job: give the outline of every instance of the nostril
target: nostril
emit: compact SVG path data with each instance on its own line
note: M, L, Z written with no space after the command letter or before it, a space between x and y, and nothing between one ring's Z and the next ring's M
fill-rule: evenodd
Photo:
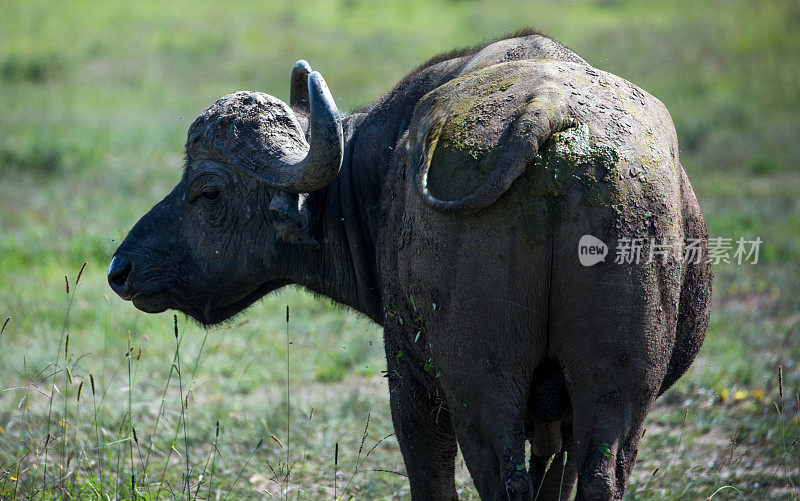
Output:
M111 287L117 291L121 289L125 284L132 268L132 264L128 259L118 256L114 256L108 270L108 280Z

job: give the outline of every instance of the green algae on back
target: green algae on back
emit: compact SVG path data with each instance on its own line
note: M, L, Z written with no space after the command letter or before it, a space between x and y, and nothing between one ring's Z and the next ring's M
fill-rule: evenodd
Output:
M580 123L575 126L554 134L537 155L533 163L518 181L518 186L513 187L509 194L519 203L522 225L528 237L535 243L544 243L548 237L550 224L557 220L562 220L569 216L565 213L566 201L564 197L568 189L574 188L579 182L581 203L587 207L615 208L621 201L621 190L619 185L618 156L614 149L593 137L587 124Z
M552 196L562 196L566 183L572 178L578 180L586 189L582 202L588 206L603 206L620 201L616 198L610 200L600 194L600 188L604 185L616 186L615 179L621 179L618 168L619 156L613 148L592 137L589 127L585 124L580 123L575 127L570 128L553 135L542 152L537 155L533 169L551 173L552 183L547 193Z
M460 99L449 113L448 119L443 128L441 135L442 146L448 147L465 153L477 161L493 147L493 138L481 134L482 128L491 126L491 122L501 105L493 95L506 91L519 79L513 68L504 68L500 71L496 68L489 68L493 71L482 70L465 82L454 81L456 86L467 85L469 90L469 95Z
M670 186L669 172L661 168L669 151L656 145L654 124L647 119L645 95L630 85L602 72L547 59L536 59L495 65L457 78L429 93L415 112L421 117L428 147L426 187L432 196L443 201L460 201L486 185L487 181L512 151L515 158L526 158L526 166L502 197L510 228L524 227L529 239L538 243L546 241L553 224L577 217L577 205L602 212L611 225L639 225L648 211L640 208L666 197L663 186ZM557 132L548 132L546 120L556 124L565 113L572 117L572 124ZM527 146L519 137L540 137L538 153L535 142Z
M428 187L439 199L454 200L462 198L480 187L490 173L495 169L503 145L498 143L497 134L491 134L492 121L511 103L503 98L503 93L520 79L513 65L504 65L478 71L455 79L450 83L457 92L467 90L467 95L459 97L454 104L450 99L444 105L437 99L429 114L446 114L446 120L437 139L437 146L431 161L432 166L428 180Z

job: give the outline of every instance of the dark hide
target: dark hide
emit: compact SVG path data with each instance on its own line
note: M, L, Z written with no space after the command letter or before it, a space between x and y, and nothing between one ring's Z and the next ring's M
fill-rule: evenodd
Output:
M557 455L543 481L541 499L621 499L635 459L644 420L655 399L687 370L703 341L708 322L712 276L708 262L688 263L676 252L648 262L614 263L614 249L624 239L645 239L640 255L647 257L652 241L707 240L706 226L696 198L679 161L676 136L669 114L658 100L627 81L594 68L570 50L533 31L435 57L412 72L384 97L340 119L322 78L301 60L292 72L290 105L264 94L244 91L224 97L197 119L188 132L186 172L174 190L139 221L116 252L108 273L113 290L145 312L177 309L208 325L229 319L272 290L293 282L354 308L384 327L392 416L414 499L455 499L454 460L459 445L482 499L531 499L551 455ZM607 260L588 267L578 263L578 240L590 234L609 245ZM328 185L304 194L294 179L307 183L333 179ZM316 172L291 171L292 165L314 165ZM526 441L533 453L526 465Z

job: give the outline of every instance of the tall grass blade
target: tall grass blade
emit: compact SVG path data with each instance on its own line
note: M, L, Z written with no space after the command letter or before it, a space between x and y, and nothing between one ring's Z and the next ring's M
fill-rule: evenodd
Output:
M234 487L241 477L244 471L249 464L257 450L260 448L263 443L264 439L262 438L258 443L249 456L247 460L239 472L236 477L230 485L227 494L223 500L227 500L228 497L232 491Z
M553 460L555 456L555 454L549 457L546 463L544 471L534 498L534 500L538 500L539 496L545 480L546 476L550 469Z

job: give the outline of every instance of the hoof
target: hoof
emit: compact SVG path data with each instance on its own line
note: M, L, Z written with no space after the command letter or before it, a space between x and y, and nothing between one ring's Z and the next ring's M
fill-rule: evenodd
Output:
M509 475L504 483L505 490L507 498L511 501L528 501L532 499L533 491L532 483L527 471L524 470L520 471L516 471Z

